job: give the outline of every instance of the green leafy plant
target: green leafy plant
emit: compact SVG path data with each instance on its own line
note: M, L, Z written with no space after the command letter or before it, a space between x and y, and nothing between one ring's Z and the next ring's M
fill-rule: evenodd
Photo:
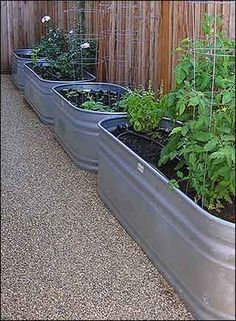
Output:
M210 209L218 209L222 207L222 201L231 202L235 192L235 132L234 119L232 110L223 110L216 110L212 116L212 123L210 132L209 130L209 116L199 116L195 119L187 122L181 127L176 127L171 133L169 141L162 151L159 166L168 161L178 156L181 160L177 166L179 181L185 180L189 182L189 187L196 191L195 201L203 200L203 205ZM184 165L188 170L188 173L185 177L181 169Z
M80 107L84 109L93 111L110 112L117 112L121 111L122 107L121 105L122 105L120 100L118 100L114 102L114 97L111 102L104 103L103 99L105 98L101 96L101 93L94 93L95 97L89 92L86 92L80 89L64 89L63 92L66 98L70 99L71 98L74 103ZM104 95L109 95L109 93L104 93ZM81 96L83 97L82 100L83 101L81 104ZM99 94L100 98L96 96ZM119 99L118 96L117 99ZM109 97L108 100L109 102Z
M159 102L155 97L154 93L151 88L151 86L146 90L143 88L138 88L133 91L127 93L122 100L122 104L125 111L127 111L128 116L130 124L132 125L135 131L142 132L148 132L154 130L158 125L164 114L164 110L160 109Z
M87 96L88 100L84 102L81 106L83 108L87 110L96 111L106 112L112 111L111 107L105 105L101 102L100 101L96 101L91 97L89 95Z
M176 176L169 181L170 188L185 186L186 192L190 190L196 201L210 210L221 211L225 204L232 202L235 195L235 73L235 61L233 53L235 42L225 36L222 30L222 22L219 17L215 18L207 15L202 24L203 37L197 41L189 38L184 39L176 50L180 55L175 72L176 87L167 94L156 99L150 87L146 90L139 88L125 95L122 103L128 115L129 121L135 131L142 131L148 135L157 129L159 123L164 115L174 120L182 121L182 125L173 129L166 144L162 150L158 166L162 166L167 162L173 160L179 160L175 168Z
M195 199L197 203L200 199L203 206L219 211L224 207L225 202L231 202L235 194L235 74L235 61L231 51L235 46L235 42L223 36L221 20L217 17L216 43L213 38L215 32L214 18L207 16L203 22L202 29L206 36L204 40L200 40L193 43L189 38L182 40L182 47L176 49L184 54L180 57L176 70L176 88L163 97L160 103L168 116L183 121L183 126L174 128L171 133L168 142L162 150L158 165L161 166L168 161L177 157L181 160L175 169L178 178L175 182L187 181L187 187L195 191ZM213 64L215 71L215 81L213 81ZM195 46L195 65L193 47Z
M34 48L31 55L32 62L34 66L36 66L39 58L39 54L40 50L39 48Z
M85 69L91 65L96 65L97 60L98 44L96 40L85 39L83 32L84 28L81 24L80 19L78 22L78 26L74 30L66 31L60 28L53 26L49 16L44 16L49 18L49 21L45 19L46 25L46 35L42 36L39 43L35 46L34 50L37 50L37 55L32 54L32 59L34 59L34 67L40 57L46 58L49 63L48 69L50 69L50 74L54 73L56 78L69 78L73 79L80 78L81 74L80 71Z
M215 21L213 16L206 16L202 24L203 37L199 40L187 38L183 39L180 45L176 50L181 55L175 70L175 76L176 84L175 89L169 92L161 101L162 107L166 110L166 114L170 117L184 121L193 118L196 114L198 109L209 111L210 102L213 97L213 109L221 107L222 104L227 105L233 98L231 90L235 75L235 59L233 54L235 47L235 41L226 37L223 32L221 19L217 16L216 21L216 31L215 28ZM214 96L211 96L213 77L214 72Z
M64 31L60 28L51 26L46 34L47 35L42 36L39 43L37 44L36 45L34 49L39 51L41 57L42 56L45 57L48 61L52 61L58 58L66 49L66 35Z

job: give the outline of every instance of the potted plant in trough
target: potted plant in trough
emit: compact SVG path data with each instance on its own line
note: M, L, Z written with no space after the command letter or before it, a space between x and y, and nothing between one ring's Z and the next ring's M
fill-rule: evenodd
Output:
M189 51L182 57L177 68L177 88L155 103L149 91L137 90L124 96L123 105L129 116L103 120L99 124L99 153L98 186L99 195L126 229L144 250L154 264L174 287L186 303L197 320L235 320L235 163L235 82L232 76L234 60L225 55L215 56L216 85L214 93L210 96L207 90L212 82L205 72L214 59L205 54L199 56L195 77L192 64L193 52ZM219 34L217 45L224 47L231 42ZM191 88L193 78L200 80L195 89ZM210 34L206 44L212 45ZM200 91L198 86L204 86L206 92ZM189 39L182 43L189 47ZM206 28L212 22L208 17ZM199 48L203 48L203 44L199 42ZM177 123L175 119L180 119L182 123ZM162 117L168 115L172 120ZM202 82L205 76L205 86Z
M94 82L95 83L86 83L66 85L57 86L53 88L54 97L53 98L56 106L54 116L54 123L53 125L55 134L59 142L77 165L82 169L93 171L97 171L98 163L98 121L119 115L126 115L120 103L120 99L128 90L125 88L115 84Z
M54 29L49 29L49 35L51 36L46 39L43 38L39 46L34 50L33 61L24 65L25 71L25 85L24 96L43 122L47 124L52 124L55 106L54 100L52 97L52 88L57 85L77 83L91 81L95 80L95 76L86 71L86 60L89 64L93 60L97 53L96 42L87 40L80 37L79 30L75 31L65 32L58 28ZM46 62L38 62L38 54L43 52L48 61Z

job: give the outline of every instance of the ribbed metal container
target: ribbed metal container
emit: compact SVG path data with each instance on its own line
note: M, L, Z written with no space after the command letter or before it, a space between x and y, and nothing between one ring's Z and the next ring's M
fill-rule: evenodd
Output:
M54 129L56 137L65 150L76 164L82 169L96 172L98 167L98 127L97 123L101 120L119 115L126 115L126 113L115 113L107 112L89 111L76 107L66 99L59 93L60 90L73 88L87 91L94 90L108 90L123 93L127 92L127 89L118 85L106 83L101 83L95 82L93 83L87 83L59 86L53 88L55 104L56 104L54 119Z
M27 62L24 66L25 72L25 81L24 96L27 101L32 107L37 114L41 121L46 124L53 124L55 105L55 99L53 96L52 88L58 85L65 84L73 84L87 81L91 81L96 80L94 76L84 71L84 75L86 76L87 80L70 81L55 81L47 80L43 79L38 75L31 69L31 64ZM41 65L45 66L50 64L46 62L42 62Z
M167 179L109 132L118 125L127 124L127 117L117 118L102 120L98 125L99 129L99 157L98 180L98 190L102 199L121 223L142 248L156 267L174 287L187 305L194 316L198 320L235 320L235 224L225 221L210 214L201 208L177 188L170 190Z
M16 49L12 51L11 56L11 76L12 80L18 89L23 90L24 90L25 79L24 68L24 64L32 61L31 56L33 49ZM22 55L27 55L30 57L28 58L22 58L18 56L24 54ZM40 61L44 61L46 59L40 59Z

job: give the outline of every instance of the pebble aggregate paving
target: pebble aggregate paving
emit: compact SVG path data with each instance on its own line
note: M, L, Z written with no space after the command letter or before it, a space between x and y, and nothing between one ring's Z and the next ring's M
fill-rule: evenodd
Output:
M127 233L104 205L97 194L96 175L91 173L79 170L73 163L54 138L53 131L47 126L41 123L32 109L24 100L22 92L18 91L11 81L9 75L3 75L1 81L1 206L2 212L1 237L1 320L194 320L173 289L152 264L140 248Z

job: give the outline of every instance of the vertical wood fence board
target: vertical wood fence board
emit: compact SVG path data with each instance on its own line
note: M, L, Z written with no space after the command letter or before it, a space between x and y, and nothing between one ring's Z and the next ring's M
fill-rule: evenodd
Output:
M155 90L157 91L163 79L165 91L169 90L175 84L173 72L178 56L172 52L179 44L182 38L193 35L193 29L196 36L201 36L200 24L205 14L214 14L215 6L218 15L223 16L224 30L231 38L235 38L235 1L217 2L209 1L209 3L192 1L135 1L85 1L85 22L87 33L99 35L99 60L104 59L104 63L99 68L99 80L114 82L123 82L135 86L141 84L146 87L150 79ZM76 25L75 21L78 11L69 9L75 9L77 1L1 1L1 68L2 72L9 70L12 49L17 48L30 47L38 41L41 35L45 33L45 25L41 23L41 18L47 13L51 18L53 23L65 29L72 30ZM126 30L126 34L118 35L115 42L115 34L120 31ZM151 19L155 16L159 19ZM133 36L136 31L137 37Z

